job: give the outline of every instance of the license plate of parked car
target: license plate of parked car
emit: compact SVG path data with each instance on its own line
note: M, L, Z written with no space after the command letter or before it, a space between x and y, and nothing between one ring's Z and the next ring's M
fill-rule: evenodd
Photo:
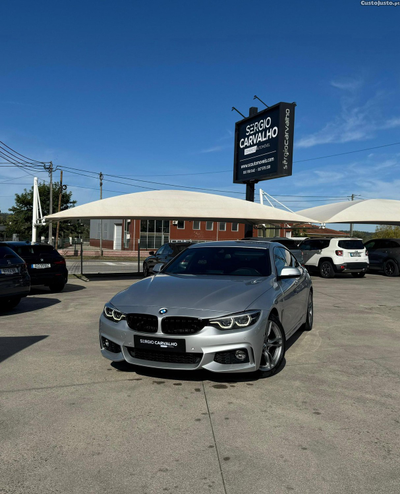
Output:
M5 275L9 275L18 273L18 268L2 268L4 269L0 269L0 273Z
M135 347L148 350L157 350L177 352L184 352L186 351L184 339L175 339L177 340L159 338L138 336L134 335L134 341Z
M34 269L44 269L52 267L50 263L45 263L43 264L33 264L30 266Z
M357 252L353 252L355 253L350 253L350 257L361 257L361 253Z

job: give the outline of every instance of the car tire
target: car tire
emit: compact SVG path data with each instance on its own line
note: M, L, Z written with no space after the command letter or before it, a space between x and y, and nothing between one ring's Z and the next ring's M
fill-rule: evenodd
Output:
M383 267L383 271L385 276L393 277L394 276L398 276L399 274L399 267L397 263L393 260L389 259L384 262Z
M149 269L146 264L143 264L143 277L148 277L149 275Z
M19 303L22 297L20 296L12 296L12 297L1 299L0 304L0 310L3 311L7 311L12 309L16 307Z
M365 272L357 272L355 273L351 273L353 277L358 278L363 278L365 276Z
M333 278L335 275L334 269L331 261L327 260L325 260L320 262L319 267L319 273L322 278Z
M51 292L56 293L62 292L66 284L66 280L64 279L65 280L55 282L48 285Z
M263 345L259 367L259 372L262 377L269 377L277 373L280 368L284 358L286 347L286 342L284 330L277 316L271 314L269 318L265 329Z
M303 326L303 330L306 331L311 331L313 326L314 311L313 306L313 292L310 290L307 303L307 316L306 321Z

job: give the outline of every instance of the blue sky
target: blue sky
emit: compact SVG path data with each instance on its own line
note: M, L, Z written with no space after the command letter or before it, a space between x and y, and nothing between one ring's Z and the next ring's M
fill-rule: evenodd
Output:
M0 93L0 140L20 153L40 161L52 161L55 165L93 172L80 175L64 167L64 181L79 204L99 199L99 181L95 173L104 172L103 197L146 190L196 187L201 191L245 198L245 186L232 183L234 126L241 116L230 110L234 106L247 116L250 106L264 107L252 97L256 95L270 106L280 101L297 102L293 176L257 183L256 198L260 187L294 210L345 200L353 193L359 198L400 199L400 144L385 146L400 142L400 98L399 29L400 7L363 6L356 0L330 2L266 1L160 1L146 2L113 0L25 1L2 2ZM33 181L32 172L0 164L0 210L4 212L14 204L14 194L30 187ZM48 180L48 174L36 173L40 180Z

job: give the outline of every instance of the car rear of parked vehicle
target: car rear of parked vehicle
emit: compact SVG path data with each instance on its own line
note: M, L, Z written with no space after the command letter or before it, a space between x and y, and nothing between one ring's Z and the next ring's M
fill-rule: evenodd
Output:
M21 298L29 294L31 285L30 278L25 261L20 257L11 249L8 247L0 245L0 310L9 310L15 307L20 302Z
M49 287L52 292L61 292L68 280L68 272L65 260L52 245L44 244L32 244L28 242L8 242L3 244L11 248L21 257L25 260L31 279L32 285L45 285Z
M298 246L302 250L305 266L310 270L318 271L321 277L328 278L334 277L336 273L350 273L355 277L363 277L368 269L369 263L368 253L361 239L353 238L320 238L316 239L307 239Z
M368 250L370 262L369 269L381 271L387 276L398 276L400 272L400 239L385 238L381 239L372 239L365 244L366 249Z

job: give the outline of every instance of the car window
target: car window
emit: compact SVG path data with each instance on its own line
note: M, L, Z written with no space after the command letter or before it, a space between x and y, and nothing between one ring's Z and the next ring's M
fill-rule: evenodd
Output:
M395 248L400 248L400 244L397 242L393 240L388 240L388 248L392 249Z
M0 259L13 258L18 258L18 257L15 252L11 249L7 247L3 246L0 246Z
M283 248L279 247L277 247L274 251L274 262L276 269L277 275L280 276L281 272L284 267L291 267L292 263L292 257L289 251Z
M355 249L362 250L364 249L364 245L362 241L363 240L356 240L353 239L349 240L341 240L337 243L340 248L347 249Z
M166 244L164 247L163 255L169 256L167 255L172 255L174 251L172 247L170 245Z
M166 246L164 245L162 246L157 250L155 255L159 256L159 255L163 254Z
M173 253L176 255L181 252L188 248L190 244L189 243L187 244L182 244L174 245L173 248ZM171 252L172 254L172 251Z
M306 251L311 250L311 245L310 241L307 240L307 241L302 242L299 246L300 249Z
M204 247L200 248L187 249L176 257L166 268L162 273L169 274L202 275L255 276L269 276L271 272L268 249L262 249L238 247Z
M368 250L374 250L372 249L376 248L376 241L370 241L366 243L365 242L364 247Z

